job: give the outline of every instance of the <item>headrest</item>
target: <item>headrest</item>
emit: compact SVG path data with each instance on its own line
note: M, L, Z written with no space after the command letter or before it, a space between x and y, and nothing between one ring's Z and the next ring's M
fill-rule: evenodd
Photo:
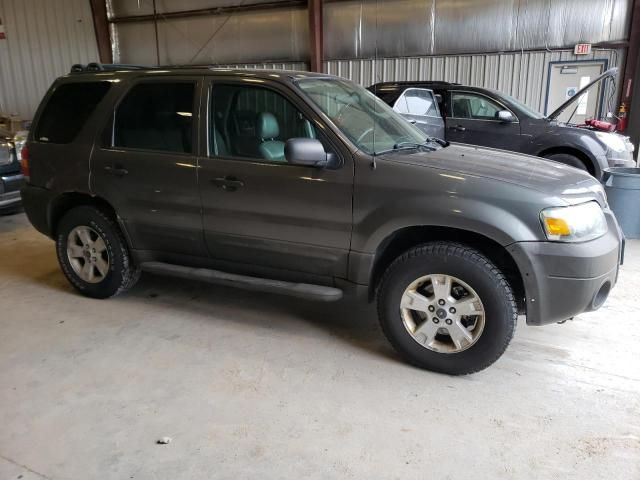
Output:
M279 136L279 127L278 122L276 118L272 113L266 112L262 112L258 115L257 122L257 134L259 138L264 139L271 139L275 138Z

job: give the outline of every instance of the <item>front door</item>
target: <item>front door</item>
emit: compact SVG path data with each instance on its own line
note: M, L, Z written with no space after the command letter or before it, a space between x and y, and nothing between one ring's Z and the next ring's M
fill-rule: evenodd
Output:
M414 124L424 132L427 136L445 139L444 121L441 115L438 104L432 90L421 88L409 88L403 92L401 96L396 100L393 107L395 111L399 113L410 122Z
M214 259L247 266L254 271L258 267L293 272L303 272L329 277L345 277L352 223L353 166L351 157L340 152L312 118L313 113L277 85L251 85L247 83L215 82L211 85L209 101L201 113L209 117L207 151L199 160L199 182L202 199L204 231L210 254ZM288 164L283 153L286 139L295 137L317 138L336 156L333 168L318 168Z
M601 74L603 70L602 62L586 63L560 63L551 65L549 75L549 89L545 113L551 113ZM587 91L572 105L565 109L558 118L559 121L564 122L570 121L575 124L580 124L589 118L597 118L601 95L601 83Z
M177 79L140 80L131 85L114 110L103 135L101 148L95 148L91 161L91 187L93 192L113 205L125 225L134 249L184 255L207 256L203 236L199 194L197 186L197 158L195 154L197 142L196 120L201 79L181 77Z
M512 111L513 121L503 121L498 118L498 112L510 110L499 102L481 93L468 91L450 91L450 96L446 121L447 133L447 140L457 142L516 151L521 149L520 125L516 116Z

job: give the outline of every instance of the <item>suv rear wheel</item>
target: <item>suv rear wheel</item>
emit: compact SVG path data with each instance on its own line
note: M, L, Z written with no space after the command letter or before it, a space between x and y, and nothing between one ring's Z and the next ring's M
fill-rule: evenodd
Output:
M471 373L484 369L496 361L505 351L514 333L517 319L517 308L512 289L501 271L485 256L476 250L460 244L441 242L433 242L413 248L395 260L385 272L378 294L378 312L383 331L395 349L411 363L419 367L439 372L457 375Z
M66 213L58 224L56 240L57 257L63 272L71 284L84 295L95 298L108 298L132 287L140 277L140 270L133 264L123 235L115 221L99 209L89 206L79 206Z

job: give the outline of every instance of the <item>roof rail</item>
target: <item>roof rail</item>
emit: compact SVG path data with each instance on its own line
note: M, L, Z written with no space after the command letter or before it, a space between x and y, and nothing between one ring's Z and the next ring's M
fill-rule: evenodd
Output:
M381 82L375 85L404 85L421 84L440 85L444 86L451 85L461 85L460 83L443 81L421 80L404 80L402 81L389 81Z
M129 70L145 70L157 68L155 67L145 66L141 65L119 64L104 64L93 62L86 65L79 64L74 64L71 68L70 73L80 73L93 72L106 71Z

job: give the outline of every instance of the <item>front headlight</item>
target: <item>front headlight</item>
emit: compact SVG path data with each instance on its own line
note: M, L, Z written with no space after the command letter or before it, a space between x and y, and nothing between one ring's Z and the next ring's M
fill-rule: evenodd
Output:
M632 159L633 145L627 138L615 133L595 131L595 134L600 141L607 147L606 158L625 160Z
M598 202L592 201L583 204L565 207L555 207L546 209L541 212L541 219L544 230L548 239L553 241L572 242L578 242L591 240L599 237L605 234L608 228L605 216Z

